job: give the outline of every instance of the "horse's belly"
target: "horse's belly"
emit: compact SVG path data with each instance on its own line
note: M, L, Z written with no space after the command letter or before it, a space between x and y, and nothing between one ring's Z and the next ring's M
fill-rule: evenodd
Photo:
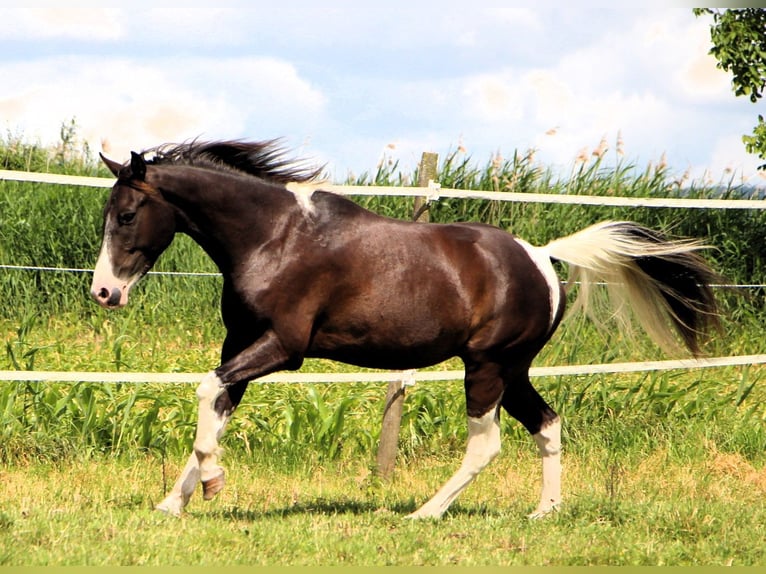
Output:
M433 331L426 326L418 328L390 328L351 329L340 332L330 329L317 331L306 354L307 357L325 358L339 361L362 367L388 369L406 369L426 367L440 362L459 354L466 337L461 331L440 329Z
M328 359L366 368L403 370L423 368L437 364L454 356L457 353L446 353L442 350L412 348L395 350L369 347L344 347L330 350L307 353L307 357Z

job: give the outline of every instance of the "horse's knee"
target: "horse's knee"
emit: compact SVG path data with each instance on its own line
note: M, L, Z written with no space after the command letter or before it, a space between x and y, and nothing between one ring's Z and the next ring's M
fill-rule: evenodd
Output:
M196 390L196 395L199 401L209 401L212 405L219 395L225 391L221 381L213 371L204 376Z

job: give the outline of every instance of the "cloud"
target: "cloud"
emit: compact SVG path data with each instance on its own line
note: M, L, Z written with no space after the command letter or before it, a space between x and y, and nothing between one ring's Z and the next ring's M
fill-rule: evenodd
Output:
M522 86L512 71L507 71L499 73L482 75L470 77L465 80L461 95L465 104L464 113L467 121L474 120L483 124L487 123L504 122L512 123L520 121L524 115L525 100Z
M40 139L46 145L57 141L60 123L74 117L92 149L99 149L102 140L108 140L113 153L123 156L132 149L146 148L168 141L178 141L195 137L274 137L286 126L297 131L322 116L325 99L321 92L300 77L292 64L268 58L216 59L174 59L137 62L129 59L108 59L85 57L65 57L15 64L0 64L0 74L5 80L0 88L0 115L8 120L7 129L23 131L26 136ZM260 126L272 136L249 132Z
M725 136L726 132L740 133L731 125L722 125L712 116L701 111L715 103L730 103L731 96L726 75L715 67L715 60L707 54L709 47L708 24L679 13L668 15L661 11L635 20L629 27L617 30L608 29L574 49L564 51L547 65L528 67L518 64L486 74L466 77L461 81L470 87L463 92L467 99L458 115L472 128L465 131L467 143L486 140L504 144L513 137L516 148L534 147L543 152L538 156L544 161L561 166L571 165L581 150L595 148L604 137L613 149L619 134L624 141L627 158L633 158L640 152L642 162L655 161L665 152L684 165L688 157L698 156L707 145L704 138L714 141L720 136L731 144L735 138ZM555 137L545 134L555 127ZM479 111L472 116L465 111Z
M112 40L122 37L124 33L119 10L110 6L87 4L80 2L48 2L7 3L2 9L2 16L0 20L0 32L6 41L10 39L51 38L80 39L91 41Z
M370 170L390 142L405 171L418 163L421 151L453 152L461 142L476 161L483 162L499 149L504 155L537 147L539 161L569 167L582 148L594 149L604 137L611 145L622 135L627 157L645 163L667 152L670 166L714 161L712 154L740 157L740 135L749 132L747 101L738 108L727 77L709 55L709 21L694 18L689 8L671 8L656 1L643 9L595 0L580 4L541 2L526 6L501 0L483 0L477 4L446 0L436 10L427 3L399 1L368 4L344 0L323 3L296 0L266 11L257 3L234 0L216 3L190 0L179 6L141 0L121 5L80 0L65 3L41 0L0 6L0 115L6 127L47 142L58 140L59 125L74 117L96 150L105 137L120 157L132 149L199 136L262 138L285 136L289 146L311 141L310 151L331 161L341 176L348 170Z
M503 4L488 8L486 12L489 18L503 25L507 25L516 29L516 27L539 32L543 30L543 25L539 13L532 8Z

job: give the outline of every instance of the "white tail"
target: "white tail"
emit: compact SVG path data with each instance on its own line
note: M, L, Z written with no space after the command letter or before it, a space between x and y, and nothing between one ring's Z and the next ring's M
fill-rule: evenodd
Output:
M709 284L718 277L695 251L708 246L693 240L670 240L658 233L635 223L623 221L606 221L591 226L572 235L552 241L545 248L551 258L565 262L570 266L569 282L579 281L579 294L571 312L581 310L597 320L606 303L613 315L629 327L632 312L652 339L666 351L671 352L679 348L677 334L681 337L685 347L694 355L699 354L699 339L709 325L717 321L717 307ZM592 286L598 283L606 283L606 298L596 298ZM593 302L598 303L594 313Z

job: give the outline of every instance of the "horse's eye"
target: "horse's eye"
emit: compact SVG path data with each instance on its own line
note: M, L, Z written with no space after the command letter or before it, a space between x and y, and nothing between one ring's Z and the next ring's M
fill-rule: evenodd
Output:
M136 212L126 212L118 215L117 220L120 225L131 225L134 221L136 216Z

